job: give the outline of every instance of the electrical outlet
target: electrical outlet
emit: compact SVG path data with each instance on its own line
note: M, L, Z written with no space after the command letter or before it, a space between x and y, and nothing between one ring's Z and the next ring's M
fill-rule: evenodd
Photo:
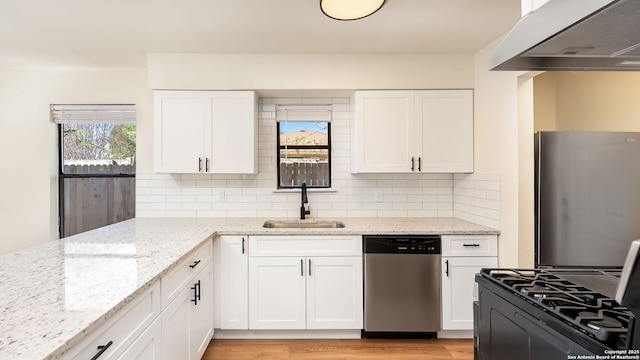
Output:
M225 202L225 192L224 190L220 190L213 193L213 198L215 202Z
M383 190L380 189L376 189L374 193L374 196L375 202L383 202L384 200L384 194Z

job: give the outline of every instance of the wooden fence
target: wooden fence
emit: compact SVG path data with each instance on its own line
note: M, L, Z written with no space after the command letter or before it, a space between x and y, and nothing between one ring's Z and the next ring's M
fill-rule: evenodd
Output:
M135 217L135 177L84 177L82 178L67 178L63 179L64 192L63 196L64 208L63 212L64 228L64 237L93 229ZM71 165L65 165L64 170L65 174L135 174L135 166L129 165L85 165L81 166Z
M293 163L280 163L280 184L287 186L300 186L303 181L306 182L307 186L328 186L329 172L329 168L328 163L291 162Z

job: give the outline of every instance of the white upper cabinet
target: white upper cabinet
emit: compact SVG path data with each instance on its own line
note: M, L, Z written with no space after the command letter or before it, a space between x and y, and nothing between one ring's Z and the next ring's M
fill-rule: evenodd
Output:
M352 148L352 172L411 172L411 159L415 153L414 134L415 130L414 111L414 91L356 91L355 96L355 118L351 126Z
M473 96L471 90L422 90L415 92L415 135L421 139L416 139L416 143L422 144L417 153L419 160L419 171L432 173L453 172L467 173L473 171Z
M472 90L389 90L387 91L356 91L353 100L355 111L352 124L352 156L351 173L412 173L473 172L473 99Z
M154 113L155 171L161 173L257 173L257 155L256 96L254 91L156 91Z

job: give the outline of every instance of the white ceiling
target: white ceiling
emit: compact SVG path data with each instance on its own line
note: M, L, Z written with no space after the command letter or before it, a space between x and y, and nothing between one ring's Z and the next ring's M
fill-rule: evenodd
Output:
M325 17L319 9L319 0L0 0L0 66L101 66L112 67L146 66L146 53L350 53L355 54L370 53L381 54L404 53L462 53L475 52L510 29L520 17L520 0L388 0L384 7L372 16L357 21L341 22Z

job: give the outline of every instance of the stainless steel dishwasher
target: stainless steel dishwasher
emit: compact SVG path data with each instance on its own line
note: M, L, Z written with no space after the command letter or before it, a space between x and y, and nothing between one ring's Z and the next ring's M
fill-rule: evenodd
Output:
M374 236L363 236L364 264L364 337L436 337L435 333L441 330L441 243L439 235L405 236L378 235Z

